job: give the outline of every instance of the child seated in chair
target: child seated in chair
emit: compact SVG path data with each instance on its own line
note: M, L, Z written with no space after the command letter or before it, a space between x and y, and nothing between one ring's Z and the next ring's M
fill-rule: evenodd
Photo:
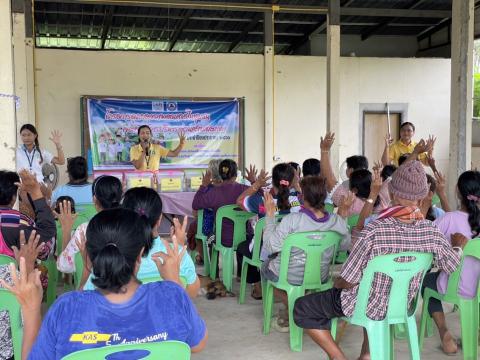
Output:
M345 316L349 317L353 315L362 274L370 260L377 256L409 251L432 253L439 268L449 274L456 270L459 264L460 257L449 242L433 223L425 219L419 207L420 202L428 194L427 178L422 164L416 160L401 165L393 174L388 186L394 204L380 213L377 219L369 223L361 232L359 238L353 245L348 258L342 268L340 276L335 282L334 288L326 291L307 295L298 299L294 307L294 320L296 325L305 329L308 335L332 358L338 360L346 360L345 355L333 339L330 332L332 319ZM381 274L373 278L371 293L376 295L370 297L366 314L370 319L379 320L385 318L391 283L388 278ZM414 298L420 286L421 278L416 276L410 287L409 300ZM364 339L360 359L369 359L368 337L364 331Z
M266 221L263 237L263 249L268 255L268 259L262 264L261 275L264 279L276 282L279 276L280 268L280 261L286 261L279 256L287 236L296 232L315 231L334 231L343 236L340 246L340 250L348 250L350 245L350 236L346 222L344 218L350 204L346 200L339 210L339 214L330 214L324 210L324 202L326 195L325 181L317 176L307 176L301 180L300 185L302 192L304 204L298 213L292 213L285 216L278 225L275 220L275 205L272 195L268 193L265 194ZM303 282L305 255L302 250L297 249L292 251L289 261L288 282L297 286ZM333 249L328 249L324 254L321 265L322 281L326 282L329 277L329 268L334 254ZM274 319L274 327L281 332L288 332L288 310L285 313L281 312L278 317ZM283 291L275 289L275 293L282 301L286 308L288 304L287 294ZM352 193L349 201L354 199Z

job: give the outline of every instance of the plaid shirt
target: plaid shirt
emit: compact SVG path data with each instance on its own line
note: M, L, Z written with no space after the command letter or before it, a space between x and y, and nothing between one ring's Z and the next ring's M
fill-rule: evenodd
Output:
M343 312L347 316L352 316L354 311L360 282L362 278L363 271L371 258L381 255L404 252L427 252L433 254L437 267L447 273L452 273L459 265L460 257L453 249L450 243L434 224L427 220L421 220L410 223L401 222L393 217L389 217L369 223L360 234L359 239L354 244L348 258L341 271L341 277L348 282L356 285L350 289L344 289L341 293L341 303ZM367 316L374 320L382 320L386 314L391 283L391 279L386 275L377 273L374 277L367 309ZM421 284L421 273L412 280L409 290L409 303L414 298Z

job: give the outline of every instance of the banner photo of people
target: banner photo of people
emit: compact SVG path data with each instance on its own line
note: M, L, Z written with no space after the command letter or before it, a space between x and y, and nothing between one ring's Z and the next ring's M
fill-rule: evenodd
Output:
M148 100L138 99L92 98L87 98L87 112L90 140L90 147L94 171L109 170L134 170L130 154L141 153L146 149L152 155L152 149L158 149L158 157L150 156L158 162L157 169L169 169L206 168L210 160L229 158L239 162L239 133L240 125L238 100L221 101ZM141 129L148 130L146 135ZM144 143L146 137L148 144Z

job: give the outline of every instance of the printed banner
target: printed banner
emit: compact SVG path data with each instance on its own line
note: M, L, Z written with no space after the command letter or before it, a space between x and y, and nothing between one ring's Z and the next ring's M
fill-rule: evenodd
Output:
M239 100L225 101L145 100L137 99L101 99L87 98L87 109L93 170L100 170L133 169L130 159L130 148L138 143L137 129L142 125L148 125L152 130L152 141L170 150L174 150L179 144L178 132L185 132L187 140L185 146L178 157L170 157L162 158L160 162L160 169L183 168L205 168L211 159L222 159L229 158L239 162Z

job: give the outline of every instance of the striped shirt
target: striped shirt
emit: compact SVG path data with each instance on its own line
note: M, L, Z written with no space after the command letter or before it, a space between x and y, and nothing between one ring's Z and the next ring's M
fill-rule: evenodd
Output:
M391 217L373 221L366 226L353 246L350 254L341 271L341 277L348 282L356 286L342 290L341 295L342 310L346 316L352 316L354 311L359 287L363 272L367 265L369 260L377 256L405 252L423 252L432 253L437 267L449 274L456 270L460 261L460 257L453 249L450 243L434 224L427 220L420 220L409 223L402 222L395 218ZM384 318L387 310L391 281L386 275L376 273L374 278L367 308L367 316L374 320L380 320ZM413 300L421 284L422 279L420 274L411 281L408 297L410 303Z

